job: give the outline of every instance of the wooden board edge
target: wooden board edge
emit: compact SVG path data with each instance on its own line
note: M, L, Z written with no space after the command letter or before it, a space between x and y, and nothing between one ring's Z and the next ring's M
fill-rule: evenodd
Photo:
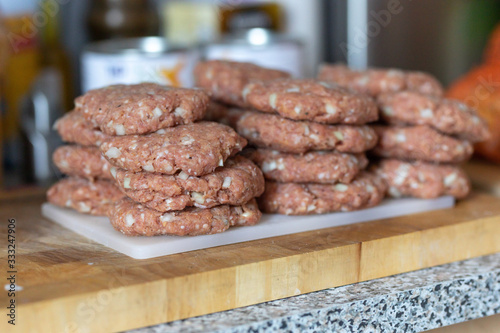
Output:
M457 224L405 233L400 235L285 257L186 276L125 287L112 288L93 293L72 296L54 301L46 301L20 306L19 311L23 313L21 331L37 332L37 330L71 332L85 331L92 332L121 331L250 305L372 279L490 254L500 251L500 226L498 215ZM470 250L463 254L455 250L457 246L468 246ZM447 251L435 252L436 242ZM388 261L394 264L392 271L386 269Z
M361 246L360 272L364 272L359 276L359 281L365 281L383 277L440 265L452 262L465 260L476 257L500 252L500 216L490 216L471 221L408 233L400 235L363 242ZM469 250L463 253L464 247Z
M165 280L161 280L133 286L112 288L108 290L67 297L62 299L37 302L20 306L19 311L23 313L23 326L19 327L22 332L52 331L71 332L97 332L120 331L232 309L351 283L358 278L360 242L338 247L233 267ZM261 274L266 270L271 274Z

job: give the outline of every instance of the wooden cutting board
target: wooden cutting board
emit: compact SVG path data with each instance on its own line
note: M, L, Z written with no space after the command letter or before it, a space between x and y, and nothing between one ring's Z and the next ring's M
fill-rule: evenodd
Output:
M45 198L3 200L0 204L0 217L3 222L13 217L17 220L16 240L18 275L17 284L23 289L15 294L18 318L15 332L97 332L120 331L234 308L423 268L500 251L500 199L486 194L473 193L468 200L459 202L455 208L265 239L145 260L135 260L86 239L42 218L40 214L40 205ZM6 246L2 244L1 271L6 272ZM13 332L3 318L0 324L0 332ZM0 304L8 304L7 293L1 293ZM5 241L7 228L1 227L1 238Z

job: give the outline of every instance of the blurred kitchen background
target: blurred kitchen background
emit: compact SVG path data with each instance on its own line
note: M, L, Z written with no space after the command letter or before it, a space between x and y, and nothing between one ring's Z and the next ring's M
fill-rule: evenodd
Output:
M427 71L435 75L447 86L483 62L483 51L493 30L500 19L500 0L284 0L269 1L243 0L0 0L0 139L0 189L47 185L58 177L51 163L51 153L61 143L52 128L55 119L72 108L74 98L87 90L118 82L126 83L151 81L180 86L192 86L191 71L196 61L203 58L248 61L289 71L298 77L313 77L320 62L343 62L360 69L369 66L392 67Z

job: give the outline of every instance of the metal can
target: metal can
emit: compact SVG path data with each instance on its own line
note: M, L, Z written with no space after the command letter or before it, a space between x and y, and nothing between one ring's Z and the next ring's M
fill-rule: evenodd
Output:
M254 28L225 37L219 42L208 45L204 48L204 57L208 60L220 59L254 63L263 67L277 69L286 71L297 77L302 77L304 64L303 59L303 48L300 42L284 35L275 33L269 30L260 28Z
M172 86L193 87L193 68L200 59L200 51L195 48L177 48L170 45L164 37L145 37L141 38L122 39L102 41L89 44L83 52L81 61L82 71L82 88L83 92L93 89L113 84L130 84L142 82L154 82Z

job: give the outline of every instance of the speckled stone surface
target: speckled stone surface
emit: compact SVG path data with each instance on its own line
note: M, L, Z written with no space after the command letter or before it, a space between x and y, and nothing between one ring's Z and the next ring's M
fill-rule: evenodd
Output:
M496 254L379 279L335 288L246 307L130 331L134 333L194 332L222 332L226 333L263 332L418 332L500 313L500 253Z

